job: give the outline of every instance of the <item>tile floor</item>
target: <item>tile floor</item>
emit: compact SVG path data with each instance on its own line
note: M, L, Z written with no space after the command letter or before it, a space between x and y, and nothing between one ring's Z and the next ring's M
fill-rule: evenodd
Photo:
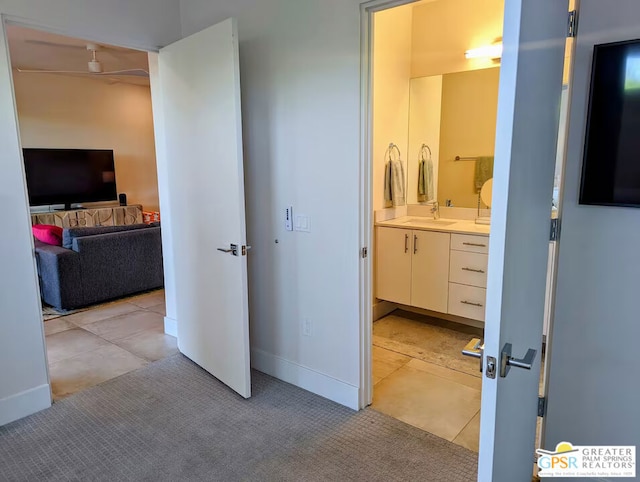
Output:
M149 363L177 353L176 338L164 334L164 318L165 312L164 289L147 293L96 306L87 310L45 321L45 330L49 367L54 400L63 398L71 394L103 382L144 366Z
M374 394L372 408L474 451L478 451L481 391L482 378L471 375L377 346L373 346L373 364Z

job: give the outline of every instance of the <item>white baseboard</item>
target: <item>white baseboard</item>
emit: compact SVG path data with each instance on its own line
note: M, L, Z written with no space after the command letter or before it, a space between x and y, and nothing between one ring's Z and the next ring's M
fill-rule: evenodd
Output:
M164 330L165 334L172 336L177 337L177 320L170 318L169 318L165 316L164 319Z
M398 308L398 306L394 303L389 302L381 300L373 304L373 321L376 321L386 316Z
M280 357L257 349L251 349L251 363L253 368L257 370L338 403L354 410L359 410L359 388L352 385Z
M51 390L49 384L44 384L39 386L0 400L0 426L7 424L25 417L50 407L51 405Z

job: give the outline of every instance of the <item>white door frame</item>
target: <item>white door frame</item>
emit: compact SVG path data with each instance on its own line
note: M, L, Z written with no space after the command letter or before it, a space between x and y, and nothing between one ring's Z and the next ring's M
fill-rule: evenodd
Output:
M372 153L373 121L372 111L373 103L373 90L372 86L373 70L373 56L374 14L384 10L413 3L419 0L371 0L360 5L361 19L361 111L360 122L361 126L360 145L360 214L359 230L360 246L368 250L367 257L361 258L359 287L360 295L360 318L359 322L360 336L360 363L359 408L362 409L371 404L373 396L372 369L373 287L373 228L372 168L373 164Z
M24 18L5 14L0 14L1 32L5 37L6 48L4 53L10 60L9 42L6 33L6 26L10 25L37 30L45 32L74 38L102 44L106 44L129 49L143 51L149 53L158 53L157 45L153 47L147 46L124 44L102 38L98 38L89 33L75 33L54 28L41 23L32 21ZM41 314L41 334L43 342L44 356L46 363L47 382L50 387L51 382L46 344L46 339ZM33 273L36 280L36 284L37 290L34 297L34 303L37 307L38 312L43 313L40 306L39 281L34 260L33 265ZM22 147L22 141L20 137L17 107L15 107L15 89L12 78L11 84L14 103L14 114L18 128L17 134L20 142L20 147ZM28 213L30 209L28 202L26 179L23 175L23 181L24 200L26 207Z

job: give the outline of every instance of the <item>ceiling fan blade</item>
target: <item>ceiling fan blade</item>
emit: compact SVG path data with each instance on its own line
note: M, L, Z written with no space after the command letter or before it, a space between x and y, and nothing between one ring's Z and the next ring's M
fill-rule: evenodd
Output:
M84 75L90 74L90 72L84 71L76 71L54 70L32 69L26 69L16 68L16 70L20 73L46 73L69 74L86 74Z
M150 73L142 69L126 69L128 70L111 71L107 72L103 72L95 75L109 75L130 76L148 78Z

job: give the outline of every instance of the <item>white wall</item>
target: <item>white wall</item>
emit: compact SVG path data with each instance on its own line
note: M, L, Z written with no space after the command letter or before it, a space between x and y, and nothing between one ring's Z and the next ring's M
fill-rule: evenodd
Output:
M22 147L102 149L114 149L117 192L127 194L129 204L142 204L144 210L157 211L159 206L150 87L121 83L111 84L105 81L79 77L14 72L14 82Z
M637 412L640 405L638 341L640 337L640 318L638 306L638 268L640 264L640 209L578 205L578 196L581 171L592 53L594 44L640 38L640 4L635 0L618 0L612 9L610 3L597 0L580 0L579 31L577 39L569 121L570 126L561 216L562 230L559 245L559 257L555 315L552 331L548 404L545 448L554 447L557 442L566 440L578 445L640 445L640 418Z
M249 257L250 303L252 362L256 368L356 408L359 379L359 215L360 63L359 0L241 0L222 4L203 0L182 1L183 34L187 35L232 15L238 18L244 131L248 241L254 248ZM311 233L286 232L284 228L284 208L289 204L311 218ZM313 325L311 338L303 336L301 326L303 317L308 317Z
M372 154L373 168L373 211L384 209L384 168L388 161L385 153L391 142L395 143L401 151L405 172L405 190L407 170L410 164L409 159L415 158L418 150L410 152L408 148L409 128L409 95L411 63L411 27L413 4L403 6L374 13L373 44L373 148ZM408 191L404 191L407 200Z
M0 236L0 264L2 268L0 279L0 391L0 425L46 407L51 403L43 341L43 332L33 256L33 246L28 213L28 204L18 140L18 131L12 92L11 70L6 53L5 39L3 34L0 40L0 143L4 151L0 159L0 202L4 207L3 230L11 236ZM58 31L72 36L85 37L113 44L153 48L170 42L180 37L178 5L175 0L120 0L107 2L98 0L0 0L0 14L24 18L28 22L52 27Z

